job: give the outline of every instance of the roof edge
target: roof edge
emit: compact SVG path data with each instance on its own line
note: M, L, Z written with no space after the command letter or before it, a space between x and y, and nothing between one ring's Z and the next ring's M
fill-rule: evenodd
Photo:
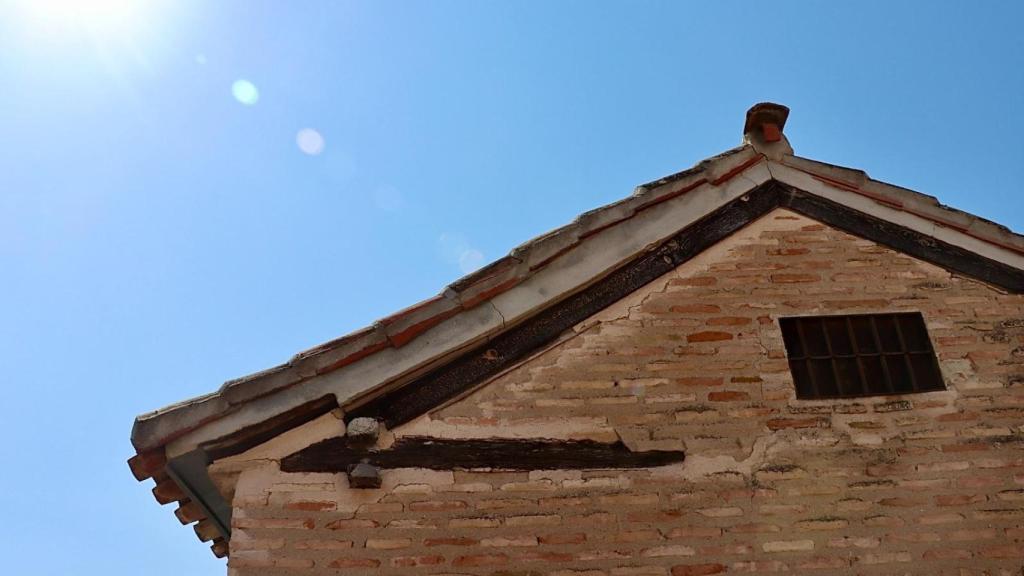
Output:
M768 170L792 169L824 185L863 196L875 202L913 215L1015 255L1024 256L1024 238L1001 225L946 206L933 197L871 179L866 172L790 155L771 161L746 144L700 162L695 167L640 186L630 197L581 214L573 223L537 237L517 247L506 256L450 284L441 293L343 337L296 354L289 362L224 384L219 391L138 416L132 430L132 443L140 453L158 448L204 425L229 415L240 406L357 363L387 349L401 349L486 302L497 308L503 326L539 309L540 304L529 281L549 269L558 269L557 263L596 237L613 234L615 229L641 213L703 187L706 195L760 164ZM561 296L594 279L574 276L575 286L562 286ZM422 363L388 379L393 381L428 366ZM744 184L748 189L757 184L752 180ZM628 255L618 254L619 261Z
M342 337L298 353L285 363L247 376L225 382L218 391L181 402L138 416L134 423L131 439L134 446L140 452L154 449L232 411L236 406L291 387L310 379L341 369L388 348L401 348L448 320L512 290L582 244L653 207L676 198L704 185L720 187L764 159L751 146L743 145L701 162L693 168L641 186L630 197L581 214L573 223L537 237L515 248L506 256L450 284L439 294Z

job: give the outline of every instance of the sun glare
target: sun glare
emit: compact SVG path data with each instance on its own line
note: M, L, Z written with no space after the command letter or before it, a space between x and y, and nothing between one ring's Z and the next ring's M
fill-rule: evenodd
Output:
M142 0L22 0L21 4L30 22L50 32L55 32L64 29L84 29L94 34L110 34L122 32L133 32L142 21L147 3Z

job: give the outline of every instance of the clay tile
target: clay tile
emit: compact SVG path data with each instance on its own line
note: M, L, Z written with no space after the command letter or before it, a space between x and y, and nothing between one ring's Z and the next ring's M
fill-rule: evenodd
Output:
M789 112L789 108L783 105L768 102L755 104L747 112L743 132L746 136L758 131L768 141L777 141L782 135ZM775 136L774 140L769 140L768 136Z
M792 155L793 151L784 133L784 129L789 113L789 108L780 104L770 103L760 103L754 105L747 111L744 128L743 142L752 146L756 151L769 159L778 161L787 156Z

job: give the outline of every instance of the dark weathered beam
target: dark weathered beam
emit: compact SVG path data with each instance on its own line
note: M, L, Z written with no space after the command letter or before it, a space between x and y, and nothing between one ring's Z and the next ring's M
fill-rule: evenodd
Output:
M780 186L773 181L707 215L667 241L659 247L635 259L584 290L570 296L455 360L416 379L410 383L357 408L348 414L348 418L367 416L381 419L391 429L419 416L470 389L481 382L529 355L581 321L606 308L732 234L753 220L780 206Z
M641 468L666 465L683 461L684 453L680 451L633 452L620 441L613 443L603 443L587 440L544 440L510 439L461 440L409 437L400 439L387 449L370 449L352 445L343 437L336 437L316 443L281 460L281 470L287 472L347 472L358 463L365 462L380 468L424 468L436 470L471 469L485 468L520 471L554 469L608 469Z
M281 434L286 431L308 422L338 407L337 401L334 394L329 394L277 415L255 425L244 428L224 437L205 443L201 447L211 461L216 460L243 452Z
M976 253L888 221L866 214L825 198L787 187L787 192L782 199L783 206L808 217L849 233L893 249L899 252L939 266L945 269L1004 289L1015 294L1024 292L1024 272L1009 265L986 258Z

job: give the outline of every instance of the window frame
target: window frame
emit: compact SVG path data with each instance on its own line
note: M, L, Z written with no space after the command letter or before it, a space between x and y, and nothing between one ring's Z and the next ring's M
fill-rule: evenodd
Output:
M778 318L797 400L830 400L901 395L948 390L923 314L918 311L789 316ZM818 333L808 336L808 332L816 329ZM881 330L878 324L886 324Z

